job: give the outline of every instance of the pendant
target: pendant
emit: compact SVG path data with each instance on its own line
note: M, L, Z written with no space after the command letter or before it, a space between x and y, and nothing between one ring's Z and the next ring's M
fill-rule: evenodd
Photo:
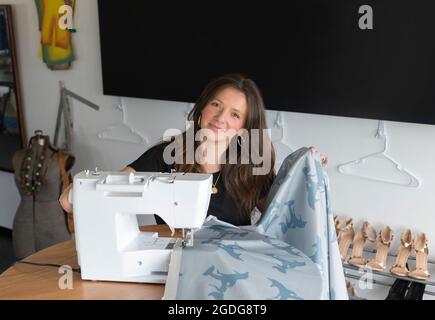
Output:
M218 189L214 186L212 186L212 194L216 194L218 191Z

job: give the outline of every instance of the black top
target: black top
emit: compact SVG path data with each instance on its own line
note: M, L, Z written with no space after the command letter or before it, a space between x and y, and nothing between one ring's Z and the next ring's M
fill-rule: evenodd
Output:
M221 174L216 186L219 191L215 194L211 194L211 198L207 215L211 215L216 216L219 220L227 222L237 226L244 225L250 225L250 219L243 215L241 210L233 199L226 191L222 175ZM137 171L150 172L171 172L171 169L176 168L174 164L169 165L164 162L163 155L164 148L169 144L169 142L165 143L159 144L151 148L144 153L136 160L130 164L128 166ZM218 178L219 172L213 173L213 183L215 183L217 178ZM164 224L163 220L156 216L156 220L158 224Z

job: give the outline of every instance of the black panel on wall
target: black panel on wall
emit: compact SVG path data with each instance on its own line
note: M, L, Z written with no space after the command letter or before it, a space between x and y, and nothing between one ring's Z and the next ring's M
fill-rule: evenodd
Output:
M213 78L229 72L243 72L257 82L263 94L268 109L420 123L435 124L435 0L379 0L375 1L353 0L302 0L294 1L256 0L183 1L157 0L120 2L98 0L104 93L110 95L190 102L194 102L205 84ZM358 8L363 5L370 5L373 10L373 30L360 30Z

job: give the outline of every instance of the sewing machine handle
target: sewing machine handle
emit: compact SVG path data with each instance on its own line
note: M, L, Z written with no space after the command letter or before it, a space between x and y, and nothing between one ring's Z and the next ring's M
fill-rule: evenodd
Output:
M108 175L103 177L97 181L96 186L96 190L106 191L113 192L138 192L142 193L146 188L150 177L146 178L139 176L135 176L132 172L128 176L124 175Z

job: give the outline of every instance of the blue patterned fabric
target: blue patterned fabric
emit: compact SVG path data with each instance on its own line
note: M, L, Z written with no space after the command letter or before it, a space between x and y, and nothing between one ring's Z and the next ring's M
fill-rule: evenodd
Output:
M348 299L344 275L336 236L330 197L329 180L321 165L319 158L311 153L308 148L301 148L287 157L281 167L269 194L267 209L258 225L258 232L280 240L299 249L315 263L321 273L322 281L322 299Z
M278 299L282 300L321 299L348 299L335 231L329 195L329 184L319 160L305 147L288 156L282 164L268 197L268 206L257 226L237 227L213 218L208 220L200 230L195 233L195 246L183 249L175 299Z

